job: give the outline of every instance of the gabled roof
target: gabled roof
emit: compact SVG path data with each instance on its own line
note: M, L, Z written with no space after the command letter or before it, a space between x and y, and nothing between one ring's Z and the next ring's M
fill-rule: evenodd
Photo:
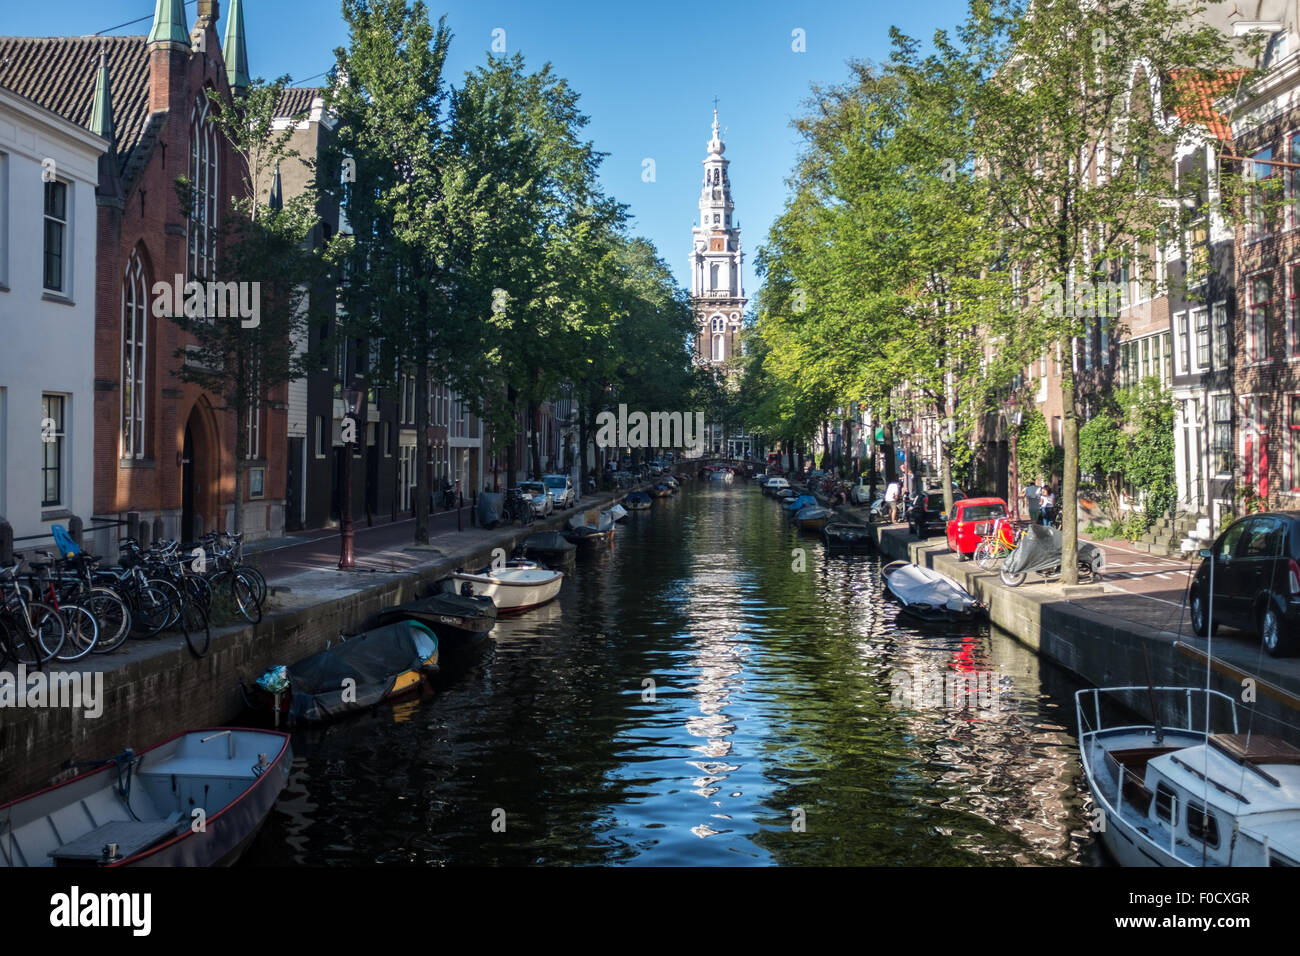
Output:
M1203 126L1213 138L1225 143L1232 142L1231 128L1227 120L1215 107L1215 101L1233 90L1240 79L1247 71L1239 69L1221 71L1209 76L1194 70L1178 70L1171 74L1177 98L1176 112L1184 123Z
M149 75L148 50L143 36L86 37L0 37L0 85L85 128L90 128L101 49L107 52L116 147L121 168L125 169L132 152L140 143L148 122Z
M275 111L275 116L286 118L310 113L313 101L322 94L323 90L316 88L296 88L286 87L281 92Z

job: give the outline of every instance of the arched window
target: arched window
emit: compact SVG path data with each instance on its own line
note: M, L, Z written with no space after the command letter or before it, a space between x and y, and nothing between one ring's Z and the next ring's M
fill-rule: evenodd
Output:
M137 252L133 249L123 278L122 297L121 425L120 456L127 459L142 459L146 457L146 417L148 394L146 385L147 347L148 286L142 262Z
M720 333L725 331L725 319L721 316L715 316L712 320L712 331L716 333Z
M725 358L725 336L720 333L714 333L712 340L712 361L722 362Z
M196 100L192 112L190 131L190 156L189 173L192 190L192 204L188 225L189 277L200 280L213 278L216 252L215 233L217 222L217 199L219 191L217 129L210 119L211 105L205 88Z

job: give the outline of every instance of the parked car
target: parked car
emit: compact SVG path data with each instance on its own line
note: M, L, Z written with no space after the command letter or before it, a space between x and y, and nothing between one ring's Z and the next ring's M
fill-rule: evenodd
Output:
M569 476L560 474L544 475L543 479L554 500L555 509L569 508L575 505L577 500L577 493L572 481Z
M1003 499L995 497L980 497L955 500L945 529L949 548L964 560L973 555L983 536L977 529L1007 515L1007 504Z
M1216 539L1212 547L1201 551L1202 561L1190 585L1189 601L1192 626L1197 635L1206 637L1212 617L1214 629L1223 624L1258 633L1270 656L1284 656L1300 650L1300 510L1250 515L1233 523ZM1213 569L1213 598L1211 607L1210 580Z
M860 505L870 504L873 499L872 487L868 476L860 476L850 492L850 498L852 503Z
M554 499L545 483L541 481L525 481L519 483L520 490L530 498L534 513L539 517L549 516L554 510Z
M942 533L946 531L945 499L942 491L923 492L917 496L908 515L909 531L919 539L925 539L932 533ZM954 491L953 496L954 502L965 498L964 494Z

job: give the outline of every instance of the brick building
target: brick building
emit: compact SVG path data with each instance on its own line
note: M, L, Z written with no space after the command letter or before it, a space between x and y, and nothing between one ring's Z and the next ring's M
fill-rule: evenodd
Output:
M155 283L219 280L216 234L229 202L242 188L244 163L209 121L209 89L229 103L248 79L240 0L232 0L223 42L217 31L219 0L199 0L193 30L187 28L183 0L158 0L148 36L30 38L0 37L0 84L87 128L102 53L110 85L98 114L115 146L99 175L96 273L94 509L97 517L114 518L136 511L146 520L161 520L163 535L187 540L201 530L230 527L233 506L235 429L234 414L220 410L220 400L176 375L188 338L164 315L155 315ZM249 437L244 522L249 538L282 534L285 478L285 389L279 388L242 424ZM184 177L191 183L193 200L185 211L176 185Z

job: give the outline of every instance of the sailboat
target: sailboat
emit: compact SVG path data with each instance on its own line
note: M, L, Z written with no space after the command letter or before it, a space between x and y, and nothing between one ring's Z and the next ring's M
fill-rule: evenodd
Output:
M1209 687L1213 626L1208 629L1206 687L1131 686L1085 689L1075 693L1081 760L1094 805L1092 827L1112 856L1124 866L1300 866L1300 750L1283 739L1241 730L1237 699ZM1136 724L1121 715L1144 705L1151 711L1151 721ZM1209 618L1213 619L1213 580L1211 576Z

